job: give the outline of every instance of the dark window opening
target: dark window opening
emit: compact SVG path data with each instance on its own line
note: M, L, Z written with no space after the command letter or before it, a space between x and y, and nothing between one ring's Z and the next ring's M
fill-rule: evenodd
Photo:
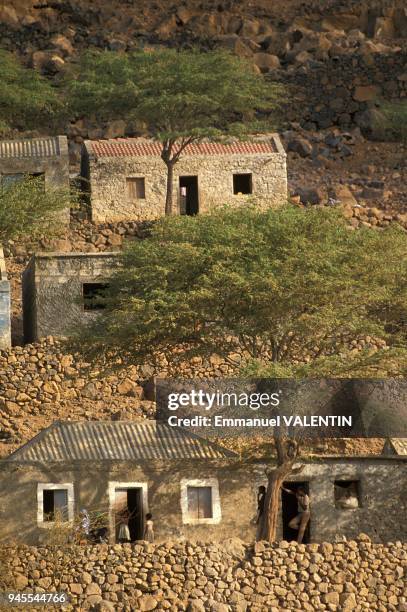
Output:
M334 483L334 491L335 507L341 509L351 509L360 507L360 485L359 481L353 480L336 480Z
M137 199L145 199L145 179L142 177L130 177L126 179L127 191L128 198L132 200Z
M109 286L107 283L83 283L83 296L84 310L89 311L99 310L103 310L106 306L105 300L106 296L106 292Z
M180 213L187 215L194 215L198 214L199 210L198 178L197 176L182 176L179 178L180 196Z
M233 174L233 191L234 195L241 195L252 194L252 174L248 173L244 174Z
M123 533L122 526L127 524L131 542L143 539L144 517L143 513L142 492L141 488L116 489L115 494L115 525L116 541L121 541L125 538L122 537Z
M189 517L194 519L209 518L213 518L212 497L212 487L199 487L187 486L188 508L188 513Z
M68 498L66 489L56 489L52 490L43 490L43 521L54 521L59 520L64 521L68 521Z
M282 490L282 510L283 532L283 539L287 541L297 541L298 535L298 530L294 529L289 526L290 521L298 515L298 502L295 494L294 495ZM296 492L298 488L302 488L309 494L309 482L284 482L283 487L291 491ZM310 521L309 521L304 533L302 543L310 543Z

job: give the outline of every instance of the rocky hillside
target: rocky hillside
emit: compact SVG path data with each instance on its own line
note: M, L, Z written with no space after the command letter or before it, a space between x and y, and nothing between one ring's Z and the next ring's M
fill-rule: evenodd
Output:
M398 100L407 98L407 9L404 0L287 0L278 3L267 0L182 0L0 0L0 47L18 53L25 64L36 68L56 82L83 49L92 48L127 51L160 45L183 47L226 48L251 61L258 71L286 86L287 98L281 119L282 138L288 154L289 187L292 201L300 205L342 205L351 226L384 227L394 220L407 229L407 148L384 141L374 121L380 99ZM6 454L31 437L55 418L123 418L152 416L153 406L142 385L153 372L110 373L98 378L98 367L66 354L52 338L39 345L17 346L0 354L0 454ZM73 221L70 231L53 241L44 239L40 245L5 244L8 271L13 287L13 336L15 344L21 345L21 275L32 249L89 252L119 249L124 238L135 239L144 235L145 229L137 224L96 226L82 217ZM73 117L64 128L69 137L72 171L78 171L81 146L86 138L108 138L139 135L135 127L119 120L106 124L94 118ZM212 362L191 364L182 374L190 376L230 374L214 355Z
M183 47L198 46L204 49L222 47L248 59L268 78L284 83L287 93L281 116L281 129L287 131L286 143L290 156L288 167L291 194L300 196L301 202L326 203L329 198L380 210L382 215L403 214L407 212L407 198L404 187L406 177L405 150L382 144L383 136L376 126L377 104L381 99L398 100L407 98L407 10L404 0L314 0L310 1L288 0L283 3L272 3L266 0L205 2L197 0L172 1L98 0L12 0L0 6L0 46L19 53L24 62L56 80L86 47L125 51L160 45ZM69 137L72 169L78 171L81 146L85 138L110 138L143 134L136 127L118 119L106 125L95 118L75 118L63 128ZM295 135L303 137L305 143L290 143ZM353 215L367 222L376 216ZM374 145L366 145L365 138L378 140ZM338 183L347 186L346 199L342 188L338 189Z

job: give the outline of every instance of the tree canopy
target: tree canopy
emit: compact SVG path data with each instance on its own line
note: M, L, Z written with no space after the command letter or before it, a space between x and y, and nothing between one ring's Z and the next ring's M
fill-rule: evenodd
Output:
M346 363L349 377L353 375L357 357L349 345L353 339L366 335L385 340L393 349L397 369L405 355L405 333L407 281L405 250L405 232L396 224L382 231L365 228L353 232L338 212L328 209L300 209L287 205L275 210L259 211L254 207L220 210L210 215L165 218L156 224L149 238L129 243L122 256L122 266L112 279L105 301L106 309L86 333L81 332L80 341L97 354L110 352L137 364L165 352L173 362L195 355L207 356L215 353L247 368L254 362L266 368L268 376L317 375L334 375ZM314 356L306 367L299 356L310 352ZM376 363L379 355L386 360L391 356L388 350L375 353ZM239 346L244 352L243 363L236 356ZM371 360L371 351L362 356Z
M144 125L147 134L162 144L161 156L167 167L167 189L166 212L172 213L172 170L187 145L205 138L218 140L233 136L241 137L255 131L269 131L272 127L267 115L276 109L281 92L280 87L265 80L263 76L256 73L249 61L220 50L201 53L196 50L159 49L151 51L142 51L124 55L116 52L87 53L83 55L77 67L68 80L67 93L72 110L79 116L91 116L95 114L102 120L122 119Z
M37 129L43 125L52 126L62 111L63 106L55 90L50 83L35 70L24 67L15 56L0 49L0 135L6 133L11 128L28 130L29 129Z
M7 240L19 238L27 238L34 240L45 233L57 232L59 224L58 211L75 206L77 197L75 193L70 193L69 189L58 188L50 186L45 190L43 177L31 177L27 176L21 180L5 183L0 181L0 243Z

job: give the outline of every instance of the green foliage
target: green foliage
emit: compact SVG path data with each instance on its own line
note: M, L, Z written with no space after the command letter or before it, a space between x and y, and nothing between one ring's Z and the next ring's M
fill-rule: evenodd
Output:
M183 138L221 137L225 135L246 133L257 125L257 111L269 111L275 108L280 90L277 86L266 82L262 76L255 73L249 62L224 51L214 51L203 53L196 51L176 51L169 48L123 55L115 52L87 53L82 57L78 67L69 80L67 93L73 110L80 115L92 115L96 113L101 119L108 120L120 118L145 123L149 134L161 142Z
M22 180L18 180L8 184L0 183L0 243L12 239L19 239L27 237L34 240L45 233L49 234L56 233L60 225L57 211L76 206L77 194L65 189L48 186L46 190L43 177L27 177Z
M380 123L379 128L384 128L388 136L390 136L398 141L403 142L407 144L407 102L405 101L394 103L390 103L388 102L384 103L380 110Z
M277 375L292 375L296 354L320 347L314 359L327 355L344 355L348 341L362 334L383 338L400 350L405 346L405 332L398 322L406 319L406 235L398 225L380 231L367 228L352 232L338 212L328 209L299 209L287 205L279 209L261 212L251 207L237 210L225 209L210 215L165 218L156 225L149 239L129 243L123 255L122 266L111 282L103 314L85 334L80 331L80 341L96 354L110 353L135 362L151 359L160 351L168 354L182 344L186 349L171 355L172 361L194 355L220 354L226 357L236 352L237 346L244 347L246 363L255 360L272 364ZM306 372L311 373L313 369L311 364Z
M10 53L0 50L0 135L5 135L10 128L27 130L36 129L42 126L53 127L60 116L63 106L51 84L35 70L26 68Z
M187 145L205 138L220 140L230 137L242 137L254 131L269 131L271 127L270 121L259 120L259 115L275 110L281 90L279 86L266 82L262 76L254 72L252 65L247 61L224 51L201 52L169 49L161 49L124 55L112 52L88 53L83 56L77 69L67 81L67 93L72 110L79 115L93 115L97 111L98 117L107 120L120 118L142 124L151 136L162 144L161 156L167 167L167 192L165 206L166 214L172 214L173 169Z

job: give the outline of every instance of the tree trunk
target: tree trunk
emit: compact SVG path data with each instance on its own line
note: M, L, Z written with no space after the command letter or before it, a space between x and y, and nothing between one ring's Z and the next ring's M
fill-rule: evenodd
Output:
M281 486L292 470L293 462L289 461L284 463L268 473L268 483L263 513L261 519L262 522L258 540L265 540L272 542L276 540L278 519L280 503L280 496Z
M173 173L174 163L171 161L166 161L167 169L167 183L166 194L165 211L165 215L171 215L173 212Z

